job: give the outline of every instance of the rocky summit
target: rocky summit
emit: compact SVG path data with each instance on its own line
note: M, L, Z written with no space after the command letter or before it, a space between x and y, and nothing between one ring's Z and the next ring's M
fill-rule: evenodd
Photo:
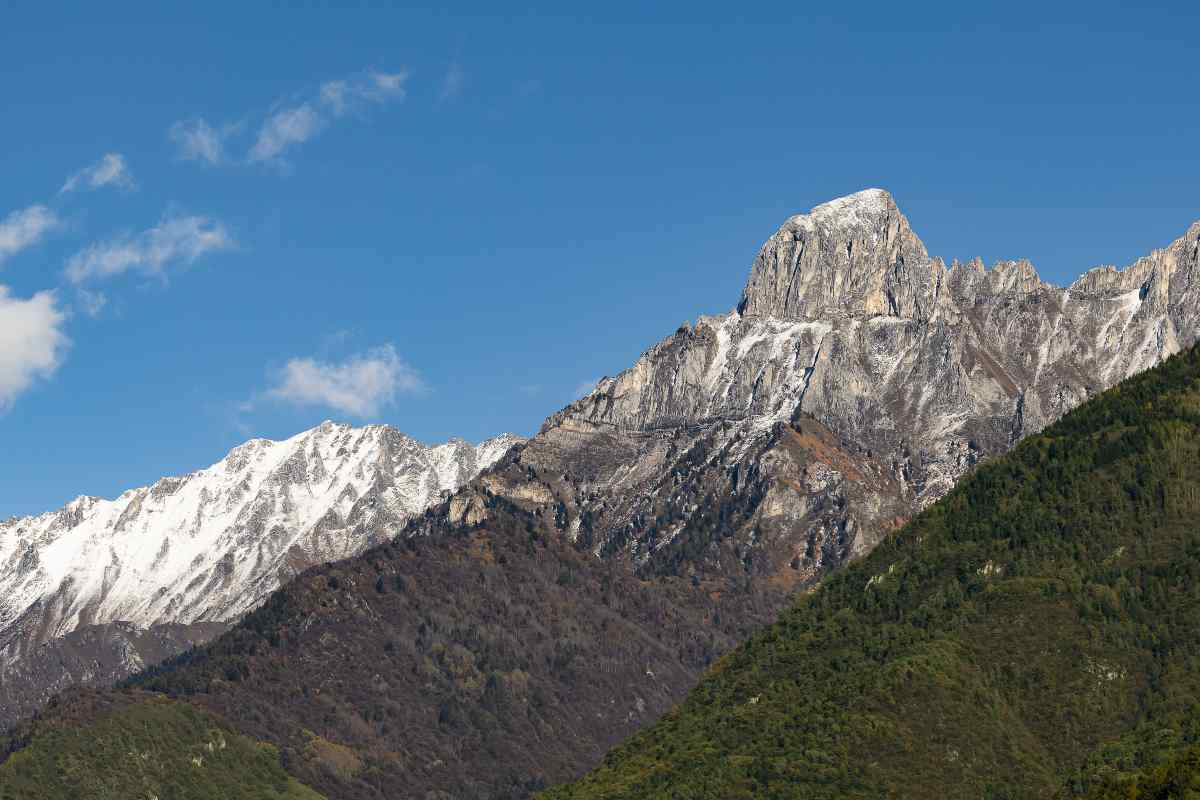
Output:
M255 439L237 447L212 467L125 492L114 500L80 496L58 512L0 522L0 720L10 719L52 688L71 683L106 683L208 638L251 610L284 582L309 566L354 555L394 534L406 522L498 460L519 438L506 434L474 446L458 438L430 448L387 426L354 427L327 422L284 441Z
M592 393L548 420L511 466L487 473L461 491L446 507L451 521L479 522L488 495L503 496L532 509L573 541L599 555L626 559L642 571L709 577L748 574L782 590L812 583L828 570L871 548L887 530L946 493L977 462L1007 450L1087 398L1193 343L1200 328L1200 225L1124 269L1094 268L1065 289L1043 282L1028 261L945 263L929 254L888 192L871 188L792 217L760 248L736 311L684 325L617 376L603 379Z

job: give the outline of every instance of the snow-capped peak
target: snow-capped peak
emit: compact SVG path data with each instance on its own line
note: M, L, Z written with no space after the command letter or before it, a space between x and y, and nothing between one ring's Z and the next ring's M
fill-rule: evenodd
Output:
M259 603L287 577L315 563L351 556L388 537L409 520L492 464L521 439L507 433L474 446L460 439L429 447L386 425L355 427L328 421L285 440L253 439L236 447L214 465L183 476L165 477L151 485L126 491L113 500L81 495L58 511L0 522L0 650L19 640L22 647L67 633L83 625L125 620L144 626L169 622L232 621Z

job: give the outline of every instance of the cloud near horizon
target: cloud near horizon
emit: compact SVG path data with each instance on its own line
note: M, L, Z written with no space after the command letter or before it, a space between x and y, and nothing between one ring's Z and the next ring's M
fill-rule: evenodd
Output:
M174 265L189 266L205 254L235 248L236 244L231 233L222 223L203 216L168 216L157 226L133 236L123 235L92 245L69 258L64 274L71 283L78 285L89 281L110 278L132 271L148 276L165 278L167 270Z
M42 291L27 299L13 297L8 287L0 285L0 413L8 411L19 396L30 388L37 380L50 377L60 366L70 343L63 330L67 314L59 308L56 295L51 291Z
M296 358L289 360L276 377L276 384L264 393L267 398L292 405L324 407L359 418L375 417L401 394L419 394L426 391L427 387L417 371L400 357L393 345L387 344L338 362L322 361L311 358ZM243 406L243 410L252 410L252 402Z
M127 189L134 189L136 184L123 156L118 153L107 153L98 162L83 169L68 178L60 190L60 194L73 192L80 188L95 189L110 186Z
M0 221L0 264L23 250L36 244L52 231L61 225L61 221L55 212L43 205L34 205L11 213Z

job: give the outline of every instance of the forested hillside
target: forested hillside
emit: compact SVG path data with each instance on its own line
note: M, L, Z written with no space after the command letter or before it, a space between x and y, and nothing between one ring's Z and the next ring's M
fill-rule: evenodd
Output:
M250 740L194 706L143 693L96 694L85 691L72 697L71 713L54 715L49 719L23 725L16 739L22 748L0 766L0 800L64 800L70 797L91 800L128 800L150 798L165 800L225 800L236 796L261 800L322 800L321 796L297 782L283 770L276 748ZM81 726L79 714L83 714L89 723Z

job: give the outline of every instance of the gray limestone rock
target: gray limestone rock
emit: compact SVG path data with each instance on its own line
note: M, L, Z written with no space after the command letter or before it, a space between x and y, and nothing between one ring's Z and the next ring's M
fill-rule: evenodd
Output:
M452 505L460 521L471 496L502 496L538 514L566 537L604 557L626 559L639 570L729 579L744 575L784 589L805 585L872 546L890 529L946 493L977 462L1005 451L1087 398L1195 342L1200 331L1200 222L1179 239L1123 270L1093 269L1066 289L1044 283L1028 261L1002 261L988 270L979 261L949 266L930 256L889 194L873 188L829 203L786 221L756 256L737 310L683 326L615 377L604 378L592 393L547 420L538 435L509 459L463 489Z

